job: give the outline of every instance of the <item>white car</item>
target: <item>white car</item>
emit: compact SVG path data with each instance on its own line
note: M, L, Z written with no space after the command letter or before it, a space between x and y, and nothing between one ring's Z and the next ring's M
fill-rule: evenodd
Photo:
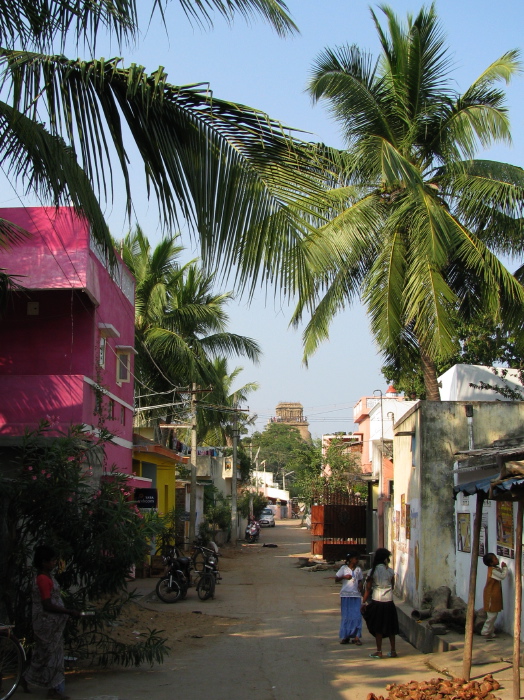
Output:
M259 521L261 527L275 527L275 520L273 512L270 508L266 508L262 510Z

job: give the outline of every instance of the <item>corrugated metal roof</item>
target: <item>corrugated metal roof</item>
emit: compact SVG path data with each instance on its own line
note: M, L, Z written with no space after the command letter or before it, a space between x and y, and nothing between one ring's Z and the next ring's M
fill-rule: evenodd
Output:
M457 485L453 488L455 498L460 493L467 495L473 495L480 492L485 494L489 499L496 500L519 500L518 496L524 499L524 477L512 477L499 481L490 477L485 478L463 484Z

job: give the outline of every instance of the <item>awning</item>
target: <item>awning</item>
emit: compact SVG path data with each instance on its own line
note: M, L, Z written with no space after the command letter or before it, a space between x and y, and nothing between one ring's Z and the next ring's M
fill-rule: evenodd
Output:
M499 480L492 476L455 486L453 490L455 499L459 493L466 495L473 495L478 493L482 493L491 500L517 500L519 496L524 497L524 477L515 477Z

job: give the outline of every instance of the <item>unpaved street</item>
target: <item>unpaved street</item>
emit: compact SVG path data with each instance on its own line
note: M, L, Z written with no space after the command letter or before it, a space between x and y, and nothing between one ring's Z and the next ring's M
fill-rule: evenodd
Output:
M371 691L384 692L385 683L396 680L408 680L416 674L431 677L435 672L425 671L424 657L404 641L399 640L399 659L372 660L367 656L375 646L366 632L363 647L338 644L339 597L332 571L309 573L300 570L290 554L309 552L308 531L301 529L297 521L282 521L275 528L262 530L261 543L275 543L279 548L240 547L237 556L223 559L224 581L218 586L215 601L200 602L191 589L187 600L171 605L152 602L153 596L144 596L144 605L167 616L195 611L229 620L213 626L209 634L202 630L196 635L172 643L172 653L164 664L153 668L96 670L68 675L68 693L75 699L133 700L137 698L200 700L205 696L216 700L259 700L300 698L304 700L338 700L342 699L361 700ZM157 580L151 579L142 584L152 590ZM35 691L34 698L38 697L45 694Z

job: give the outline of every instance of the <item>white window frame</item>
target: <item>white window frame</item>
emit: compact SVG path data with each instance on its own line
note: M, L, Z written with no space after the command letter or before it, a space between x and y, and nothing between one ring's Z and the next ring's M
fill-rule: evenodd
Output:
M101 368L105 368L106 361L107 347L107 340L104 335L100 335L99 350L99 365Z
M116 374L116 380L117 384L129 383L131 379L131 353L128 351L117 351ZM121 376L121 369L125 367L125 376ZM124 364L123 359L127 357L127 360Z

